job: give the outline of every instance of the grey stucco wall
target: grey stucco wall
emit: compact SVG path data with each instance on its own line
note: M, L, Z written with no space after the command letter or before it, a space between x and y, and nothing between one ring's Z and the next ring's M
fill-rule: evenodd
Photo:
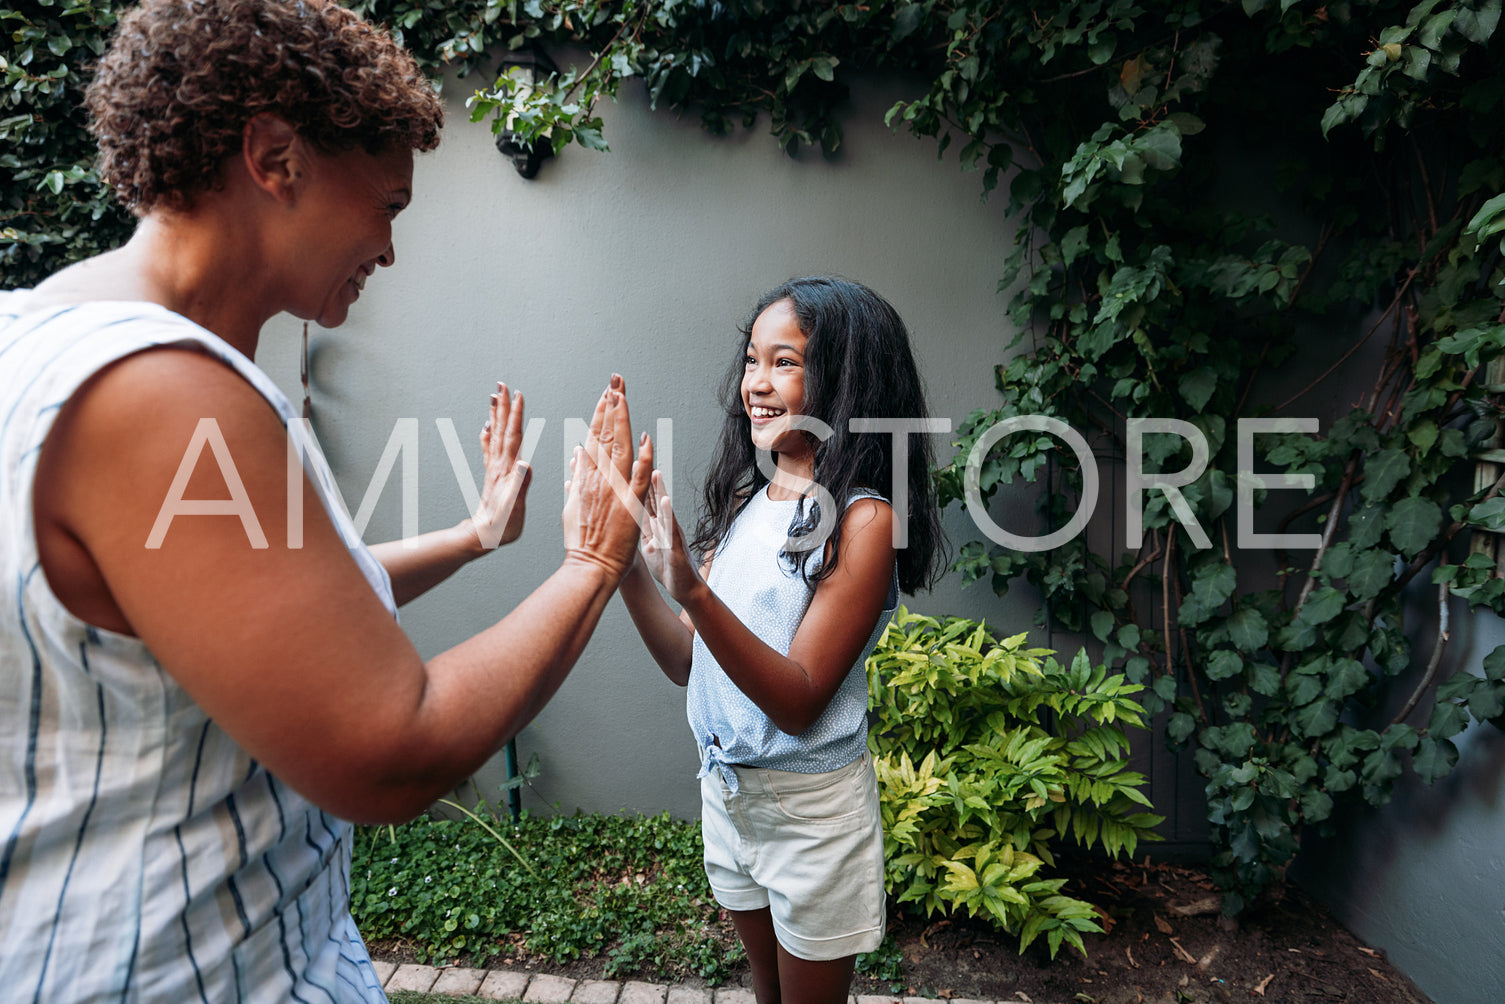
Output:
M403 611L403 625L427 657L498 620L558 565L566 420L585 418L612 371L624 374L637 428L655 431L672 422L672 482L676 499L694 499L718 422L714 391L735 347L735 327L760 293L792 275L831 271L865 282L890 299L909 324L934 414L959 420L995 398L992 371L1009 339L997 284L1012 239L1003 197L983 203L979 175L936 160L935 146L883 127L882 112L905 92L893 82L863 87L848 118L845 148L833 162L808 152L796 162L780 153L761 125L728 138L707 137L694 121L650 112L638 89L624 86L620 103L602 108L610 154L573 147L526 182L496 153L487 127L469 123L462 102L475 80L447 84L449 121L439 150L417 158L414 204L396 223L396 265L373 276L344 327L312 331L315 426L354 513L398 419L418 419L419 527L425 531L457 522L466 510L435 420L450 419L478 472L475 443L488 393L499 378L525 393L529 418L546 420L536 450L526 532L520 541L471 566ZM695 750L684 717L684 692L667 682L648 657L619 601L614 600L579 664L548 708L517 739L521 756L539 753L543 773L524 802L535 809L699 813ZM1016 631L1029 627L1034 611L1024 594L1003 603L984 584L964 591L954 578L910 604L928 612L965 612ZM297 394L300 324L282 317L267 327L259 359L286 390ZM391 539L401 532L400 471L393 471L367 532L367 540ZM958 543L976 536L963 516L952 514L952 535ZM487 791L502 777L498 763L482 781Z
M1438 1004L1496 1004L1505 998L1505 735L1489 724L1475 724L1456 739L1461 759L1454 771L1430 788L1409 775L1398 783L1394 800L1381 809L1361 811L1344 819L1331 840L1307 839L1293 876L1330 906L1349 929L1366 942L1380 948ZM1476 671L1483 657L1505 641L1505 625L1491 613L1469 618L1455 603L1451 661Z

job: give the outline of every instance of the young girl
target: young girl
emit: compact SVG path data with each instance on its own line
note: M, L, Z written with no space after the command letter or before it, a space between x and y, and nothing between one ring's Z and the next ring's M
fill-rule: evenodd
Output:
M728 910L749 954L758 1004L846 1001L856 954L876 949L884 934L883 846L876 781L866 746L867 683L864 662L897 606L898 590L910 592L932 581L941 534L930 478L931 452L923 435L909 437L907 470L893 472L894 434L851 432L850 419L927 416L905 326L890 304L862 285L831 277L792 280L763 296L741 334L738 356L723 387L727 418L705 489L706 510L688 546L656 471L638 561L619 589L652 655L672 682L688 688L688 717L701 751L705 866L717 902ZM896 526L895 509L883 496L897 487L907 493L907 526ZM652 583L650 572L684 610L675 616ZM698 570L688 555L691 546L704 556Z

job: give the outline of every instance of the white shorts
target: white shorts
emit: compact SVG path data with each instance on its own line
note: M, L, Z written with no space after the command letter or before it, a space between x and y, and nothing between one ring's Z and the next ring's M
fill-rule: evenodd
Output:
M883 839L876 778L868 753L848 765L828 773L808 774L735 766L740 791L733 795L715 768L702 779L704 866L717 903L730 911L749 911L769 907L778 942L795 957L812 961L832 960L877 949L885 932Z

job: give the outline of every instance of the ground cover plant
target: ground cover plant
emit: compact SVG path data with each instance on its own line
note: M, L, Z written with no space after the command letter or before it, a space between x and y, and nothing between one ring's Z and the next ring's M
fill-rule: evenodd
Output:
M694 975L714 981L738 965L742 955L730 926L719 920L704 875L698 823L677 822L666 815L651 817L585 815L544 817L524 815L517 823L496 821L533 871L474 820L422 817L402 826L361 828L357 833L352 866L352 912L366 940L423 962L485 961L519 953L561 965L583 957L605 959L605 974L649 970L669 975Z

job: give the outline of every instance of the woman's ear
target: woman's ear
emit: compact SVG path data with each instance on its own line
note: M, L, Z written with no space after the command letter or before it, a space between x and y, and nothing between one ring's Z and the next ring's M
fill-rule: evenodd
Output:
M271 113L259 113L244 125L241 158L250 178L255 186L281 202L291 202L301 187L303 174L307 166L306 147L293 126L286 119Z

